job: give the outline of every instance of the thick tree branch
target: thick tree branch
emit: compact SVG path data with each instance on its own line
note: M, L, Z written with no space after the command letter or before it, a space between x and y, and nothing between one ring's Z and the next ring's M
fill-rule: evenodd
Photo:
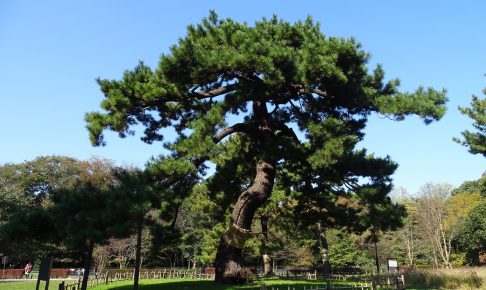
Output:
M236 84L230 84L225 86L224 86L207 91L193 91L189 93L190 96L194 96L199 99L202 99L215 97L232 91L236 89Z
M224 129L214 136L213 136L212 140L216 143L219 143L222 139L231 134L238 132L249 133L253 133L255 132L255 128L249 124L239 123L236 124L230 127L228 127Z
M170 227L173 235L175 232L175 227L177 219L179 214L179 210L182 203L182 201L178 203L175 206L175 213L172 221Z
M294 131L286 125L282 123L275 123L274 125L276 129L281 131L284 135L289 137L293 139L297 142L300 143L300 141Z

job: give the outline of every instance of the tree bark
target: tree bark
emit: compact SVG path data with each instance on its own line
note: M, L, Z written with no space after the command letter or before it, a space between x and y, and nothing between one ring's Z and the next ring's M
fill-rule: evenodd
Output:
M87 288L88 281L90 269L91 267L92 255L94 246L94 242L93 241L89 241L87 250L85 258L85 265L84 270L82 283L81 290L86 290Z
M220 283L233 284L239 284L247 282L247 276L243 267L243 260L241 256L242 250L246 241L251 235L250 229L255 212L270 196L272 191L275 175L275 162L264 161L260 160L256 167L256 176L251 186L241 194L236 203L232 213L231 222L229 227L221 239L218 248L215 261L215 281Z
M375 260L375 264L377 272L376 274L379 275L380 273L380 266L378 253L378 249L377 245L378 239L374 226L372 224L372 240L374 244Z
M375 259L375 263L377 271L377 275L381 274L380 273L380 267L378 255L377 242L375 239L374 243Z

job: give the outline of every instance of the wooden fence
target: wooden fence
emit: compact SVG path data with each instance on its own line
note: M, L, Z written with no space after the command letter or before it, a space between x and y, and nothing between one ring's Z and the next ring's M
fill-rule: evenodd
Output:
M405 283L403 275L392 274L378 275L343 275L337 274L324 277L315 272L303 278L310 278L309 280L323 281L323 285L309 286L304 286L304 290L388 290L400 290L405 289ZM195 271L164 269L156 270L144 270L140 271L140 279L164 279L168 278L193 279L214 279L214 274L206 274ZM124 272L105 272L101 275L97 277L91 275L88 281L88 287L93 287L99 285L120 281L133 280L134 273L126 271ZM77 281L74 281L67 284L63 281L59 286L59 290L79 290L82 281L80 276ZM260 290L281 290L278 288L262 285ZM295 286L289 286L281 289L282 290L296 290ZM342 284L332 283L336 280L346 282L348 284Z
M345 285L331 284L327 284L329 285L317 286L304 286L303 289L306 290L339 290L372 290L371 285L360 284L359 286L358 284L352 285ZM277 287L270 287L262 286L260 290L281 290ZM284 290L295 290L297 289L293 286L288 286L287 289L283 288L281 289Z
M369 289L375 290L379 289L386 290L400 290L405 289L405 281L403 275L393 274L383 274L379 275L363 274L335 274L323 275L316 272L318 271L308 271L310 272L303 273L299 276L289 276L296 278L298 277L310 280L321 281L326 284L322 286L313 286L310 288L304 288L304 290L318 290L341 289L349 289L353 290L358 289L366 290ZM334 281L339 281L348 282L348 284L341 284L331 283ZM272 290L279 290L278 287Z
M394 290L392 289L400 290L405 289L405 282L404 275L392 274L381 274L383 275L379 275L371 276L372 289L384 289L389 290L387 289Z
M330 282L336 280L333 278L330 280L323 281L323 285L309 286L304 286L303 290L373 290L400 290L405 289L404 284L403 275L382 275L378 276L362 275L348 275L351 277L346 277L346 275L340 275L339 278L343 281L349 281L358 280L362 281L352 284L337 284ZM259 290L281 290L277 287L268 287L263 284ZM283 290L296 290L295 286L288 286L281 289Z
M159 270L144 270L140 271L139 279L155 279L176 278L185 279L183 278L192 279L214 279L214 274L207 274L201 273L197 271L177 270L165 269ZM133 271L128 272L127 271L123 272L115 272L110 274L110 272L105 272L101 275L97 277L91 275L88 280L88 287L92 287L104 284L108 284L114 282L132 280L134 279L134 275ZM77 281L69 282L70 283L61 282L59 286L59 290L79 290L82 282L82 277L79 277Z

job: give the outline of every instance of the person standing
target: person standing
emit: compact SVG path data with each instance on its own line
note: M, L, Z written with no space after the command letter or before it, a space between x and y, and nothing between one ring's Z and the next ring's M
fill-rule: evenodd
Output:
M29 261L26 265L24 269L24 272L25 278L29 278L29 276L32 271L32 263Z

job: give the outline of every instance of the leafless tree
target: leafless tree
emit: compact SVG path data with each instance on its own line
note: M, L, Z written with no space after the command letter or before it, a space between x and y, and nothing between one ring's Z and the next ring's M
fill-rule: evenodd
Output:
M447 218L447 204L451 194L452 186L444 183L439 184L427 183L420 189L417 201L417 214L419 227L421 228L423 233L429 242L433 251L434 262L437 268L439 265L439 258L442 262L442 265L450 269L452 269L450 258L452 248L451 243L457 232L454 227L447 226L446 222Z
M404 222L404 226L398 232L400 239L403 240L406 252L406 258L409 266L414 267L416 254L415 253L415 249L416 243L418 239L418 227L417 204L416 199L409 195L408 191L402 187L397 187L392 190L391 195L392 199L396 202L404 205L407 211L407 216Z
M120 270L121 269L128 267L130 263L134 261L136 248L137 236L138 235L134 234L127 238L113 238L109 240L108 244L101 246L96 247L94 254L95 264L100 271L106 267L109 262L116 262L119 266ZM150 235L148 230L144 230L142 236L142 245L141 254L142 261L147 255L149 250L150 244Z

